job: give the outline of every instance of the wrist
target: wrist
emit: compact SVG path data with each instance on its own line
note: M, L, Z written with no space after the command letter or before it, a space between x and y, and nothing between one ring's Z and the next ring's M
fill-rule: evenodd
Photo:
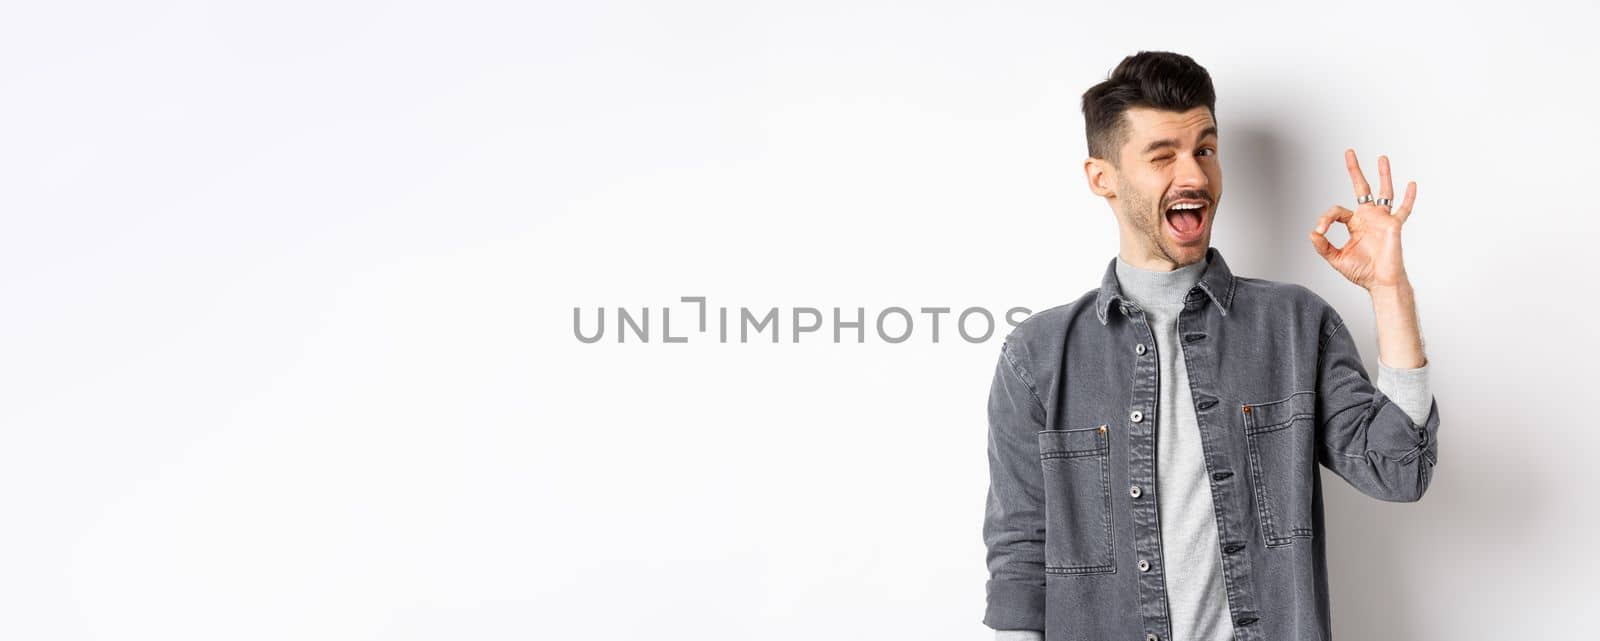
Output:
M1407 277L1403 275L1398 279L1392 283L1378 284L1371 285L1366 289L1374 296L1386 295L1387 296L1394 296L1404 294L1408 294L1412 292L1412 285Z

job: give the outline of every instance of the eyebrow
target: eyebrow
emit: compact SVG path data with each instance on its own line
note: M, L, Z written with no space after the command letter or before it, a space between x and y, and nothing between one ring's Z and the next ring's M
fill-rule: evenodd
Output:
M1162 148L1176 148L1180 143L1175 139L1168 139L1163 139L1152 142L1144 148L1141 154L1147 154ZM1216 136L1218 132L1217 126L1213 125L1203 130L1197 140L1197 142L1204 139L1208 136Z

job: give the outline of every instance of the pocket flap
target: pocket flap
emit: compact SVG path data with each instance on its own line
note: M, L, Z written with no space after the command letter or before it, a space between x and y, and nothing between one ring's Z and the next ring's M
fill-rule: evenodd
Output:
M1316 391L1308 391L1296 392L1286 398L1271 402L1246 404L1243 410L1246 417L1246 423L1251 432L1262 431L1285 427L1297 419L1315 420L1316 406Z
M1106 450L1108 446L1107 424L1094 427L1064 430L1046 430L1038 431L1039 450L1042 457L1057 456L1085 453L1098 453Z

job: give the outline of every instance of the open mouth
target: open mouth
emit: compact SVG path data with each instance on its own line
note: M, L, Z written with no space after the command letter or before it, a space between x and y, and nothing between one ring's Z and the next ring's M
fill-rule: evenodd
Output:
M1210 204L1204 201L1196 200L1181 200L1173 202L1165 212L1165 219L1170 232L1180 241L1187 242L1199 239L1203 231L1206 220L1210 213Z

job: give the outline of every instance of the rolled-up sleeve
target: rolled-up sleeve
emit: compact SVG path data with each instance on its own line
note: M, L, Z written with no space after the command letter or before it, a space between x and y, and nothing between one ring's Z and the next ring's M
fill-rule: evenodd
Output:
M1431 391L1428 378L1428 362L1415 368L1397 368L1388 366L1380 359L1376 387L1398 405L1417 423L1425 423L1431 402Z
M988 400L988 433L987 448L990 477L982 534L987 551L987 605L983 623L994 630L1044 630L1045 597L1044 547L1045 531L1043 480L1039 458L1037 432L1044 429L1044 408L1033 383L1020 363L1010 336L1002 344Z
M1317 414L1319 461L1366 495L1386 501L1417 501L1426 491L1437 459L1439 415L1436 398L1428 395L1425 419L1417 422L1421 403L1409 398L1410 412L1384 391L1398 389L1399 378L1391 382L1388 377L1406 370L1393 370L1385 374L1384 388L1374 387L1350 331L1336 312L1330 311L1324 325L1319 353L1318 401Z

